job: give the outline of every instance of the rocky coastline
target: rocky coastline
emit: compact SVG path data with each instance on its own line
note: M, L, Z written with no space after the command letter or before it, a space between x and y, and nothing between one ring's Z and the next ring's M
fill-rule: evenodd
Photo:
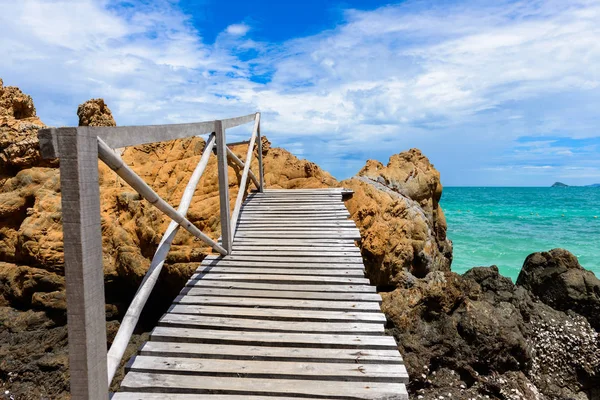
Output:
M386 165L370 159L355 177L339 182L312 162L299 159L265 140L263 147L266 186L272 188L347 187L355 192L345 203L361 232L360 248L369 278L383 296L382 308L388 318L387 333L396 338L411 378L408 391L414 399L600 399L600 280L583 268L571 253L560 248L527 256L516 284L500 274L495 266L473 268L461 276L451 271L452 243L446 236L447 225L439 202L443 191L439 173L419 150L413 149L392 156ZM59 177L57 162L40 159L36 132L45 125L38 119L32 99L17 88L4 86L0 79L0 399L68 399L68 365ZM99 164L101 195L107 328L109 344L169 221L144 201L109 169ZM205 146L201 138L192 138L124 149L122 158L166 199L176 206L181 195L179 182L187 181ZM125 357L133 355L151 328L209 250L182 231L177 236L159 281ZM191 221L213 238L219 237L218 197L215 159L210 161L188 214ZM81 125L115 126L112 114L102 99L93 99L81 105L77 111ZM229 166L231 199L235 198L240 170L233 164ZM242 158L248 148L242 144L232 150ZM118 388L118 376L112 390Z

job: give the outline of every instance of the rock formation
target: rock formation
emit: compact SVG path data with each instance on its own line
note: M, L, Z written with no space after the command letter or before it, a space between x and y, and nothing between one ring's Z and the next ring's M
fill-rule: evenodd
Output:
M41 160L38 149L37 131L44 126L37 116L32 97L23 93L16 87L5 87L1 78L0 80L0 182L16 170L36 165L49 165L51 162Z
M534 253L528 256L518 277L516 284L530 291L543 302L558 310L571 310L585 317L594 328L600 331L600 280L590 271L585 270L574 255L563 249L554 249L547 252Z
M500 275L496 266L474 268L461 276L455 273L437 271L384 295L382 308L392 323L390 330L397 339L411 378L410 391L429 399L444 397L462 399L487 397L494 399L587 399L599 390L598 377L600 373L600 343L598 334L583 317L556 310L543 303L535 301L526 289L514 285L511 280Z
M79 120L79 126L116 126L116 123L109 108L108 108L103 99L91 99L78 106L77 113Z
M370 159L356 177L342 182L342 186L352 189L355 193L346 204L354 220L361 231L362 240L361 249L369 277L374 284L395 286L403 279L406 271L417 277L423 277L432 271L449 271L452 258L452 244L446 237L446 221L442 210L439 206L442 190L439 173L422 153L416 149L391 156L387 166Z

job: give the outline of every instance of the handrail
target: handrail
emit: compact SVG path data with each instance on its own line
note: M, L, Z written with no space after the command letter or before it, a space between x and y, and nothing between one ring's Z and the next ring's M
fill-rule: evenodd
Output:
M243 173L240 181L238 193L234 209L231 220L231 232L232 238L235 237L235 233L237 229L237 222L239 214L243 200L244 195L251 164L251 159L253 154L255 141L258 133L258 129L260 122L260 115L258 112L256 115L255 123L250 141L247 152Z
M147 300L157 281L174 238L179 229L180 225L172 219L155 253L150 266L137 291L121 323L118 331L108 352L107 358L108 380L109 386L112 381L137 323L142 310L145 305ZM191 203L193 195L209 160L210 155L215 143L215 135L211 134L207 142L203 153L183 193L177 212L185 216Z
M260 112L249 115L227 119L188 124L116 127L51 128L39 130L40 152L43 158L60 158L60 171L63 217L64 246L71 390L71 398L107 398L108 390L142 310L156 283L172 242L180 226L222 255L230 254L240 211L249 176L261 193L264 189L260 124ZM156 251L149 268L125 315L110 350L106 352L106 336L102 258L102 249L97 161L98 157L143 197L169 217L171 221ZM115 148L200 135L211 132L199 162L187 185L177 211L145 183L143 179L124 163ZM203 233L185 217L193 196L214 147L217 151L217 157L222 237L222 246ZM226 145L226 129L255 121L245 161L240 160ZM227 162L228 158L243 169L234 210L230 212ZM258 137L259 178L250 169L255 143Z

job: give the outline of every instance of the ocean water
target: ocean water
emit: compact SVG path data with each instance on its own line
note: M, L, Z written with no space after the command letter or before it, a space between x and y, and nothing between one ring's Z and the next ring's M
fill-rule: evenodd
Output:
M544 251L559 247L567 249L578 257L580 264L600 277L600 188L588 187L545 188L501 187L444 187L441 203L448 225L448 236L453 242L453 259L452 270L460 274L475 266L497 265L502 274L511 278L515 282L526 257L533 252Z

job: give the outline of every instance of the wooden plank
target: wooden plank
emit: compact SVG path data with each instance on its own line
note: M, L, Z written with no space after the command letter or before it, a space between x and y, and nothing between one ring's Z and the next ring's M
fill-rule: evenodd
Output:
M298 245L298 246L287 245L283 246L274 245L270 246L266 245L254 245L240 244L236 243L234 250L231 255L235 255L237 251L241 252L254 251L263 253L270 251L275 252L286 251L309 252L337 252L352 253L352 255L360 256L361 254L359 248L353 245L319 246Z
M163 326L201 329L225 329L230 330L259 332L259 331L282 332L336 333L353 334L383 334L384 330L383 324L364 323L356 322L329 322L325 323L319 322L293 321L280 321L234 318L223 316L204 316L181 314L166 314L158 321L158 326Z
M288 226L299 227L314 227L312 228L321 227L356 227L355 221L346 219L336 220L325 220L309 221L305 221L301 219L291 219L284 224ZM266 221L262 221L256 220L258 221L238 222L238 226L257 227L268 227L277 226L282 224L280 220Z
M248 123L253 122L255 119L258 113L252 113L254 114L250 114L243 116L230 118L219 121L215 121L222 123L223 129L223 130L231 128Z
M245 267L215 266L200 266L195 273L237 274L261 274L284 275L299 275L322 276L335 276L358 277L364 277L364 271L360 269L317 269L303 270L295 268L267 268Z
M102 127L78 127L79 132L90 137L98 137L105 141L112 148L121 148L125 147L171 140L207 134L214 132L215 121L206 121L197 123L138 126ZM50 128L40 130L39 134L40 146L41 151L44 158L53 158L69 156L67 153L61 153L57 146L58 142L58 136L62 135L70 129L76 128Z
M296 226L284 224L277 225L273 224L266 226L262 227L256 226L250 226L240 225L238 228L239 231L249 232L256 231L265 231L269 232L274 231L283 231L304 232L308 233L319 232L327 233L348 232L360 232L356 226L340 226L318 227Z
M294 194L301 193L299 194L306 193L311 193L309 194L318 193L316 194L332 192L333 193L340 193L344 192L345 188L313 188L291 189L284 189L272 188L264 191L265 194L278 193Z
M332 292L359 293L376 293L376 287L365 284L350 285L334 284L317 284L293 283L284 283L278 282L274 283L266 282L255 282L233 281L232 282L213 280L189 280L186 284L186 286L223 288L242 289L278 290L284 290L292 292L297 291Z
M269 262L268 260L262 261L237 261L223 260L217 261L212 261L206 262L202 261L201 267L220 266L242 267L245 268L249 267L272 268L282 268L302 270L309 269L353 269L361 271L364 271L364 266L358 263L348 264L324 263L301 263Z
M224 257L210 255L205 258L206 261L218 260L219 261L259 261L281 262L292 263L320 263L324 264L329 263L352 264L363 264L362 258L357 255L348 257L330 257L332 258L324 257L277 257L275 256L266 258L266 256L240 255L231 255Z
M329 321L344 322L354 322L373 323L378 324L387 322L385 316L381 313L342 311L295 310L260 308L253 308L225 306L190 305L180 304L176 303L169 308L168 312L172 314L185 314L215 316L219 317L225 315L231 318L242 318L247 319L251 318L263 320L298 321L309 321L325 323Z
M190 280L218 280L227 281L268 282L289 283L293 283L297 284L301 283L330 284L334 283L341 284L361 284L368 285L369 283L368 279L359 278L343 277L317 276L291 275L254 274L224 274L208 273L206 274L194 274Z
M397 350L372 350L334 349L322 348L318 349L306 348L288 348L260 346L226 345L194 343L181 343L153 342L145 342L141 349L140 354L145 355L183 357L197 357L208 358L269 360L325 362L336 363L348 363L352 364L359 363L403 364L402 358Z
M232 377L223 377L208 379L192 379L184 375L130 372L121 383L121 390L128 391L134 391L141 388L169 392L178 391L188 393L206 393L221 392L248 395L268 395L317 396L343 397L349 399L409 399L403 383L359 382L347 382L342 385L338 382L316 381L301 381L289 379L244 378Z
M357 311L380 312L381 310L379 304L372 302L348 301L340 301L334 302L326 300L285 299L252 298L238 297L203 296L180 295L175 298L174 303L184 304L233 306L240 307L257 307L276 308L299 309L328 310L340 310Z
M285 238L310 239L312 238L323 239L344 238L357 240L361 239L360 234L356 233L317 233L319 232L311 233L281 232L268 231L270 232L241 232L236 235L236 237L259 238L269 238L276 239Z
M295 291L295 292L279 290L256 290L242 289L198 287L184 287L180 293L184 295L219 296L254 298L252 297L266 298L308 299L338 301L367 301L381 303L381 296L376 293L350 293L328 292L303 292Z
M196 376L224 376L304 380L309 379L358 382L401 382L408 383L408 375L403 364L351 364L329 363L271 361L253 360L234 360L204 359L181 357L160 357L139 355L131 359L127 366L128 371L174 374L188 374Z
M357 257L362 259L360 252L347 251L333 251L333 249L326 251L310 251L288 250L268 250L266 251L258 249L256 250L240 250L232 251L231 255L240 257L247 256L264 256L266 261L271 257L320 257L318 258L327 257Z
M288 218L297 219L305 217L319 218L328 217L335 217L340 220L349 218L350 216L349 212L344 210L332 211L327 211L301 210L244 210L242 214L251 217L261 216L263 218Z
M344 205L341 194L335 197L329 196L307 196L303 197L299 196L283 196L259 198L247 198L244 204L251 205L261 204L268 205L270 204L275 205L287 205L302 204L306 205L311 204L340 205Z
M319 202L319 201L287 203L279 202L273 202L265 203L256 201L244 202L244 209L254 208L258 208L267 209L271 208L284 209L292 209L296 208L301 209L314 209L318 207L318 209L331 209L333 210L346 209L345 204L341 202L336 201L330 202Z
M241 214L240 218L238 219L238 223L273 223L284 224L287 222L297 222L299 218L294 218L291 216L266 216L254 215L246 214L248 215ZM325 223L339 221L341 222L350 221L347 216L304 216L300 218L306 222Z
M355 246L355 239L282 239L277 241L277 245L292 246L303 246L301 247L314 246L319 247L321 246L334 247L341 244L345 246ZM241 244L245 246L258 246L273 245L273 241L268 239L252 238L236 238L235 242L237 246Z
M206 343L261 345L274 345L280 347L342 348L371 349L397 349L397 345L392 336L381 336L359 335L290 333L268 332L245 332L241 334L236 331L200 329L174 328L157 326L151 333L151 340L175 342Z
M290 211L297 212L302 211L309 212L346 212L347 210L344 205L322 205L318 204L310 205L261 205L245 204L242 208L242 212L251 211L258 211L285 212Z
M100 196L98 182L98 142L96 136L74 128L65 128L57 138L58 148L60 155L60 172L62 216L65 268L69 349L70 380L71 396L75 399L106 399L108 395L107 374L107 356L105 314L105 307L100 208Z
M313 229L334 229L343 228L356 229L356 225L352 222L341 221L329 222L309 222L299 223L289 222L282 223L281 221L265 222L253 221L255 222L247 222L243 221L238 223L238 229L243 230L253 229L254 230L292 229L296 229L296 230L304 228Z
M117 392L109 399L114 400L298 400L298 397L266 396L234 395L222 395L209 393L207 394L163 393L134 392Z

